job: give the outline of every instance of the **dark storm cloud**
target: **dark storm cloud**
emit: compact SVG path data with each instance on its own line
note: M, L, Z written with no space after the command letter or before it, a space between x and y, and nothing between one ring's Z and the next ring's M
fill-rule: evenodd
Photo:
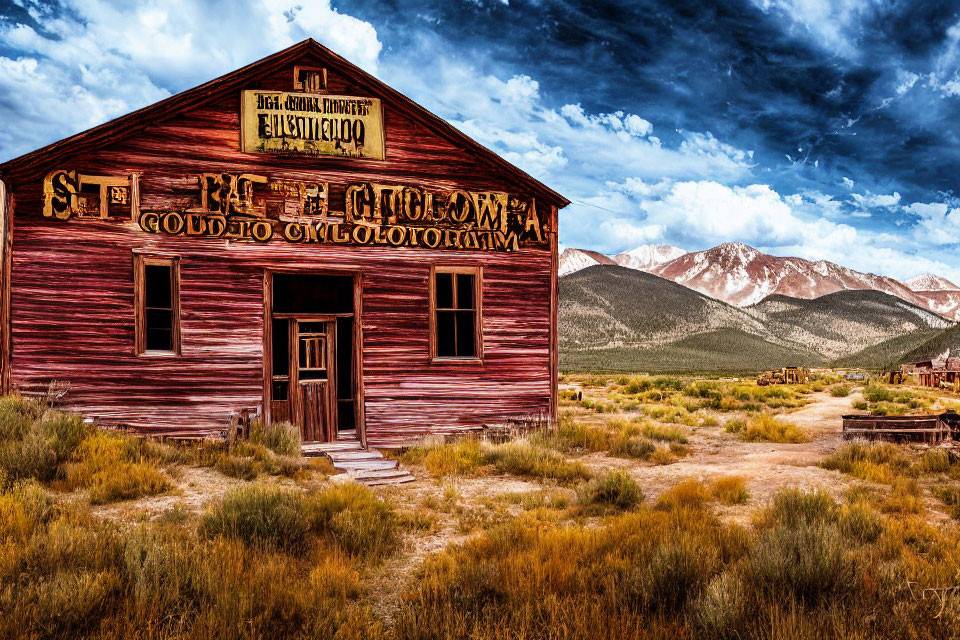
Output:
M858 183L873 189L899 190L918 199L955 188L955 169L958 161L956 103L943 104L943 97L918 88L916 96L896 96L898 70L925 75L947 42L947 31L959 20L953 2L887 2L865 7L842 34L850 51L840 52L823 45L813 31L817 25L797 25L775 7L765 12L754 3L732 0L713 2L472 2L464 1L386 2L340 2L342 8L375 24L389 54L400 55L425 28L502 73L524 73L537 79L547 104L581 103L587 111L606 112L622 109L650 120L666 140L677 136L671 129L710 131L729 144L756 151L756 158L779 189L815 188L833 192L843 175L854 174Z

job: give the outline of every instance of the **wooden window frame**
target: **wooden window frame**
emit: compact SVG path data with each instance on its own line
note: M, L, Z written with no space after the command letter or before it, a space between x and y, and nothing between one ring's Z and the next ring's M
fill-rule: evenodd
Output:
M455 364L482 364L484 356L483 342L482 283L482 267L476 266L437 265L433 264L430 271L429 282L429 358L432 363ZM437 335L436 274L469 275L474 276L474 356L438 356ZM456 290L456 278L453 277L454 294Z
M151 356L172 357L181 356L180 257L149 255L134 253L135 333L135 355L140 356ZM172 335L172 350L149 350L145 347L147 343L145 274L147 266L167 266L171 268L171 289L172 317L171 329Z

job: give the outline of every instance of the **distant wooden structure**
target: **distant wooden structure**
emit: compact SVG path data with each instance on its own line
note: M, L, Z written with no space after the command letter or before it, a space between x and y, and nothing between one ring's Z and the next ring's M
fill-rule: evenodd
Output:
M915 375L920 386L950 390L954 392L960 392L960 358L954 357L949 357L942 360L929 360L901 365L900 372L905 375Z
M70 383L67 406L101 423L163 436L198 437L219 435L241 415L298 424L306 442L355 441L383 446L411 441L422 436L456 434L515 419L555 418L557 402L558 213L569 201L387 85L310 39L232 73L115 120L0 165L0 392L42 393L54 380Z
M768 371L761 374L757 379L758 386L766 386L774 384L798 384L808 382L810 378L810 373L808 369L801 367L784 367L777 371Z
M940 415L895 416L843 415L843 440L855 439L878 440L898 443L911 442L930 444L937 444L952 439L952 429L949 420Z

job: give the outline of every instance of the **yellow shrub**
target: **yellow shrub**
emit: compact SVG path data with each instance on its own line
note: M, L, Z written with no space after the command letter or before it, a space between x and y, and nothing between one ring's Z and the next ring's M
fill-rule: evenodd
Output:
M479 440L469 438L431 448L424 458L423 463L429 473L437 477L452 475L469 475L476 472L483 463L483 454Z
M776 419L771 414L761 414L752 419L740 433L741 439L750 442L757 442L761 441L783 443L807 443L810 439L804 430L791 423Z
M61 490L89 489L91 502L98 504L159 494L169 489L171 483L154 462L142 460L137 456L137 442L128 436L121 436L100 431L86 438L76 450L70 462L63 466L63 479L55 485Z
M745 503L749 497L745 481L741 476L722 476L714 479L711 483L711 489L713 496L723 504L729 505Z
M674 463L678 460L677 456L672 453L667 447L658 447L648 456L650 461L658 465L665 465Z
M697 479L691 478L681 482L661 494L656 503L657 509L670 509L685 508L702 509L711 497L711 492L705 484Z

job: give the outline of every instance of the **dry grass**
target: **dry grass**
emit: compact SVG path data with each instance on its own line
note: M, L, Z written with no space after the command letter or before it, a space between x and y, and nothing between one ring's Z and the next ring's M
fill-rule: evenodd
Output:
M32 478L42 482L49 482L55 478L61 467L73 454L82 441L90 434L91 430L79 417L48 409L40 402L13 395L0 397L0 467L11 480Z
M251 426L249 439L250 443L262 445L280 456L300 457L302 444L300 429L288 422L277 422L267 426L260 420L255 420Z
M723 504L728 505L742 504L748 501L749 495L744 478L737 476L724 476L713 479L710 484L711 493L717 500Z
M204 515L200 528L202 535L229 537L257 547L297 553L301 553L322 538L336 545L345 553L373 557L384 557L395 550L399 542L399 524L391 506L377 498L369 489L355 483L345 483L321 491L309 493L263 484L252 484L236 488L212 505Z
M55 487L62 490L88 489L92 504L102 504L160 494L171 488L170 480L160 469L156 459L142 454L137 438L97 431L82 441L61 471L62 480L54 483Z
M468 438L447 443L414 447L403 453L400 460L406 464L422 464L435 477L479 475L485 471L552 480L565 483L588 478L590 474L581 463L568 460L558 452L530 441L521 440L499 444L491 444Z
M296 449L297 457L279 454L264 444L250 440L241 440L228 444L212 457L212 465L217 471L225 475L243 480L253 480L262 475L281 476L296 478L304 478L315 470L329 476L332 472L332 467L325 468L320 464L312 464L299 457L299 444Z
M890 443L857 441L846 442L821 463L821 467L846 473L867 481L883 484L892 484L904 478L918 478L926 476L947 475L953 478L960 476L960 460L951 452L936 449L919 452L906 447Z
M0 638L69 638L90 637L102 639L233 638L381 637L381 627L359 601L362 594L361 565L323 538L293 555L217 534L198 536L188 521L176 525L141 523L121 527L92 518L82 510L54 502L40 485L20 482L0 493L0 578Z
M661 509L701 509L711 500L711 491L705 484L696 479L687 479L662 493L657 499L656 508Z
M810 437L804 430L791 423L780 420L765 412L748 420L730 420L725 425L725 431L737 434L743 441L750 442L801 443L809 442Z
M938 531L910 515L885 517L861 502L839 505L823 492L789 491L778 495L753 529L719 523L706 507L710 491L696 481L686 481L654 508L639 506L633 512L604 519L592 527L520 517L432 557L407 589L394 630L398 638L468 638L539 637L562 631L561 637L650 638L700 637L794 639L896 637L927 639L955 637L960 608L952 596L939 616L940 602L918 597L922 587L953 585L960 555L956 529ZM917 583L912 593L906 582Z

